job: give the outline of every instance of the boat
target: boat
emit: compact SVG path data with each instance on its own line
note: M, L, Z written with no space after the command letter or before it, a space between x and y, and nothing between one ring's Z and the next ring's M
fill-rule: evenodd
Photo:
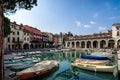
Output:
M77 71L78 73L79 80L115 80L112 78L112 74L111 73L110 74L102 73L102 74L101 73L95 73L90 71L86 71L86 70L78 69L78 68L72 67L71 69L69 69L57 74L56 76L53 77L52 78L50 77L50 78L48 78L48 80L76 80L74 78L73 68L74 68L75 71L74 72L76 72ZM105 77L104 75L106 75ZM107 77L108 75L109 77ZM104 76L104 77L103 76Z
M45 74L49 72L56 67L58 67L59 63L57 61L53 60L47 60L45 61L44 61L37 63L33 66L29 68L23 70L19 72L17 72L18 79L21 80L27 79L39 76Z
M112 56L112 54L107 52L92 52L94 53L90 53L90 55L86 54L82 54L81 57L81 58L85 59L89 59L100 60L110 60Z
M78 62L74 62L70 64L75 67L76 67L87 70L98 72L114 72L114 71L117 66L115 65L110 66L106 65L102 65L90 64Z
M105 65L109 63L109 60L99 60L87 59L77 59L73 62L78 62L90 64L103 65Z
M23 59L21 60L16 60L8 61L4 61L5 67L11 67L16 66L20 66L24 64L30 64L34 62L31 60L27 60Z
M24 63L20 65L11 66L10 69L10 70L15 71L20 71L27 68L34 66L35 63L30 63L28 64Z
M81 57L81 58L85 59L89 59L102 60L110 60L108 57L104 56L100 56L88 55L84 55L82 56Z

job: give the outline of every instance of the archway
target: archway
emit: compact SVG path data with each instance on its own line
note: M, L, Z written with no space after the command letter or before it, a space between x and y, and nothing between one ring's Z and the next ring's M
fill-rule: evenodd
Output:
M80 44L77 40L76 44L76 48L79 48L80 46Z
M87 41L87 48L91 48L91 42L89 41Z
M101 40L100 43L100 48L104 48L106 44L106 41L105 40Z
M32 43L30 46L30 49L34 49L34 45Z
M26 43L23 45L23 49L29 49L29 45L30 44Z
M42 47L40 43L39 46L40 49Z
M37 49L39 45L37 44L35 44L35 48Z
M98 41L94 41L93 44L93 48L98 48Z
M70 42L68 42L67 45L67 47L70 47Z
M85 48L85 42L83 40L81 43L81 48Z
M109 40L108 45L109 48L114 48L115 42L114 40Z
M117 48L120 48L120 40L118 40L117 43Z
M73 41L72 43L72 48L74 48L75 47L75 43Z

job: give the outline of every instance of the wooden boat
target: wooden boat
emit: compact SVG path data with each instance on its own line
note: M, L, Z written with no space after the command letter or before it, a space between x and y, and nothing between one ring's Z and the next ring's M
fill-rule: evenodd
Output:
M48 61L47 59L46 61L44 61L37 63L32 67L25 69L17 73L18 78L19 80L23 80L26 79L31 78L42 75L43 74L50 72L53 68L57 67L59 64L57 61L51 60Z
M79 62L89 64L101 65L105 65L109 63L109 60L98 60L86 59L77 59L73 62Z
M25 64L29 64L33 63L32 60L13 60L11 61L4 61L5 67L20 66Z
M31 63L27 64L24 63L20 65L11 66L10 70L11 69L13 71L20 71L27 68L34 66L35 63Z
M78 62L74 62L72 63L71 64L71 65L82 69L89 70L97 72L114 72L114 70L117 66L116 65L110 66L104 65L100 65L90 64Z

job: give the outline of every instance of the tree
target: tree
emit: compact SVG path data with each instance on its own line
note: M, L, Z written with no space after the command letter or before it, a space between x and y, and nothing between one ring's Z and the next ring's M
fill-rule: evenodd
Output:
M4 80L4 58L3 60L4 56L4 49L3 45L4 41L4 13L8 14L9 13L15 13L17 10L22 9L30 10L35 6L37 6L37 0L0 0L0 80Z
M32 6L37 6L37 0L3 0L4 8L4 12L7 13L14 13L19 9L23 9L30 10L34 7Z
M4 17L4 26L3 24L4 28L4 37L6 37L11 33L10 24L10 19L6 17Z

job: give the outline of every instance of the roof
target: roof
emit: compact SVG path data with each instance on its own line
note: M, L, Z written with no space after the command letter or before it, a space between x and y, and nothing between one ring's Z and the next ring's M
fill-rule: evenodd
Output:
M115 23L111 26L120 26L120 23Z

